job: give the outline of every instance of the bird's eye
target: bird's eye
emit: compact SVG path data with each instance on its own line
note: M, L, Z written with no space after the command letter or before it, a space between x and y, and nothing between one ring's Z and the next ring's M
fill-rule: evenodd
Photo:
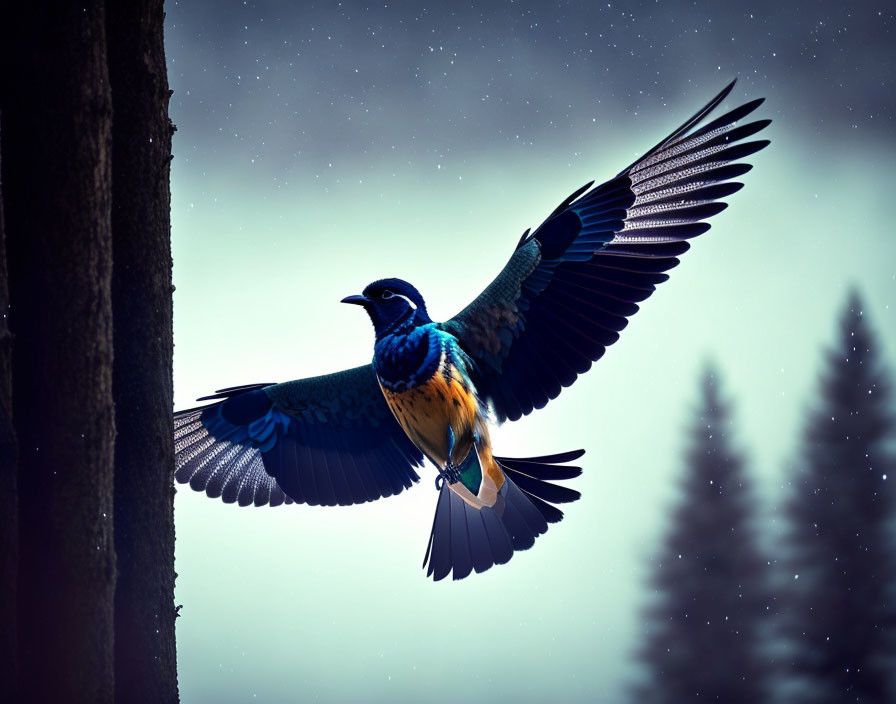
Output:
M381 295L381 299L386 300L391 299L394 295L394 293L389 290L384 290Z

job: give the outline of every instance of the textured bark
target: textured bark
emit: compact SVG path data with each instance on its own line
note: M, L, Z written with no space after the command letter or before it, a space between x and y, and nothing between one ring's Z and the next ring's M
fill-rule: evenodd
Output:
M113 377L117 434L115 450L115 548L119 563L115 605L115 696L120 703L178 701L175 648L173 479L172 390L172 310L169 171L173 127L167 113L169 97L163 41L163 0L140 0L135 2L110 4L107 15L108 57L114 109L112 222L114 265L112 284L115 359Z
M8 327L9 311L2 191L2 177L0 177L0 624L4 625L0 633L0 698L10 702L16 700L17 624L16 605L17 583L18 527L16 445L12 417L12 338ZM0 114L0 142L2 142L2 114ZM2 150L0 150L0 172L2 172Z
M6 3L0 11L0 52L4 52L0 101L3 112L3 179L12 328L16 345L13 361L13 420L19 444L19 661L22 701L109 702L113 694L113 605L115 578L112 514L113 482L112 319L111 295L112 243L110 220L112 111L106 60L104 4L87 0L82 3Z

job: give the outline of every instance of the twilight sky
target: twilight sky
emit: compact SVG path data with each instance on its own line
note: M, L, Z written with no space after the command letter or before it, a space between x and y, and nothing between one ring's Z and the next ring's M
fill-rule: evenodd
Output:
M420 3L168 2L167 45L175 135L172 179L175 298L175 406L222 386L319 374L370 361L373 331L362 312L337 302L376 278L400 275L419 286L435 319L450 318L499 272L524 228L536 225L570 192L590 179L608 179L667 134L735 76L740 79L726 106L766 96L756 118L771 117L770 147L752 158L745 186L592 371L542 410L493 434L499 454L524 455L586 447L580 499L536 546L504 566L458 583L431 584L420 570L436 497L428 467L419 486L395 498L349 508L238 509L180 488L176 501L180 679L183 702L404 701L618 701L630 675L630 655L643 624L644 580L680 476L680 457L702 363L715 358L737 407L738 435L765 503L762 524L774 536L777 506L821 360L850 285L859 287L888 359L896 363L896 239L889 209L896 184L896 61L893 8L886 3L787 3L760 1L727 6L717 3L501 3L423 8Z

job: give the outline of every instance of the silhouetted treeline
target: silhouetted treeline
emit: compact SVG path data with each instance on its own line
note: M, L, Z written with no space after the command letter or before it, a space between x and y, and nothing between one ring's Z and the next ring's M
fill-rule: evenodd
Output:
M172 378L172 335L169 170L173 127L167 116L169 94L164 53L162 0L115 3L87 0L82 3L4 3L0 8L0 424L0 626L0 700L10 702L171 702L177 699L174 635Z
M672 514L671 525L655 562L651 582L652 591L644 625L645 642L639 655L646 667L646 679L635 689L633 701L649 703L714 701L732 704L762 702L767 696L769 670L762 638L769 617L768 565L759 548L754 523L754 497L744 460L733 444L731 412L721 394L717 372L709 368L702 377L700 402L690 429L690 443L685 455L685 473L679 501Z
M896 548L894 488L896 477L894 418L890 383L858 294L851 294L840 320L839 337L826 354L814 409L806 420L799 464L792 476L792 494L787 506L790 530L785 563L789 566L784 597L784 635L790 650L786 696L788 702L822 704L838 702L889 703L896 701Z
M783 509L787 529L784 541L767 535L769 558L763 558L754 529L760 516L740 455L730 447L731 417L719 393L716 373L706 372L701 382L701 402L687 451L682 493L653 569L649 605L644 616L642 644L638 654L644 673L631 699L638 702L727 701L829 704L846 701L873 704L896 703L896 467L896 419L888 374L858 294L852 293L840 319L838 339L826 353L815 402L805 422L798 460ZM771 575L769 565L780 566Z

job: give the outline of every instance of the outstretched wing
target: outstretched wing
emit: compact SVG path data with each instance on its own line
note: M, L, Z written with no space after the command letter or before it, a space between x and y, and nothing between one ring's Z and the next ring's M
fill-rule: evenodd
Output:
M524 233L513 256L495 280L464 310L442 325L477 363L475 379L478 393L490 402L499 420L515 420L554 399L613 344L640 302L648 298L689 246L688 240L709 230L704 220L728 207L721 200L743 187L732 180L753 168L739 161L767 146L768 140L742 142L769 124L768 119L737 126L737 122L757 108L764 100L752 100L704 126L702 121L731 91L734 81L688 121L615 178L593 189L591 182L568 197L533 234Z
M360 503L399 493L419 479L413 468L422 464L422 453L411 443L387 407L370 364L338 373L279 384L260 384L227 388L201 400L218 400L215 404L175 413L176 480L210 496L243 505L275 505L294 502L315 505L346 505Z

